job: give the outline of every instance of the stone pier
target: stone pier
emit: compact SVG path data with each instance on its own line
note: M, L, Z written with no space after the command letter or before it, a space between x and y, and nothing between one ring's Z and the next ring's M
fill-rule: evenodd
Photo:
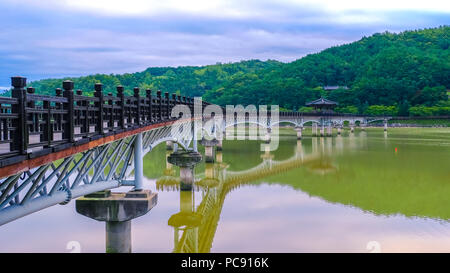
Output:
M218 140L217 146L216 147L216 151L222 151L223 147L222 144L223 146L223 140Z
M201 161L202 157L200 153L193 151L178 151L173 153L168 157L168 161L172 164L180 167L180 187L181 191L187 191L192 190L193 185L194 181L194 169L195 165Z
M173 142L171 141L166 141L166 150L171 151L173 150Z
M98 221L102 221L106 223L106 253L129 253L132 251L131 232L131 220L144 215L154 207L157 203L157 194L153 193L149 190L144 190L132 191L125 193L113 193L108 190L87 195L76 200L76 211L80 214Z
M205 162L208 163L214 163L214 147L218 145L219 141L216 139L214 139L210 140L203 138L200 143L202 145L205 147Z
M296 127L295 129L297 133L297 140L301 140L302 138L302 131L303 127Z

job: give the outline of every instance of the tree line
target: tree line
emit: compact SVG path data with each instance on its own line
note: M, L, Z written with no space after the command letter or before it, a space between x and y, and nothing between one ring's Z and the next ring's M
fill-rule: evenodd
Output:
M47 79L31 82L37 93L44 94L54 94L54 90L61 87L61 81L68 79L73 80L77 89L83 90L83 94L92 95L94 83L103 82L105 92L115 94L117 85L124 85L127 94L131 95L134 87L140 87L143 96L145 89L157 90L189 96L202 96L204 100L221 105L275 104L287 111L312 111L304 105L309 101L323 97L340 103L337 112L396 115L450 115L449 91L450 87L450 26L443 26L435 28L407 31L398 34L386 32L364 37L358 41L340 46L332 47L315 54L311 54L290 63L284 63L272 60L263 61L253 60L204 66L164 67L151 67L142 72L122 74L100 74L83 77L58 79ZM339 86L343 88L325 90L323 86Z

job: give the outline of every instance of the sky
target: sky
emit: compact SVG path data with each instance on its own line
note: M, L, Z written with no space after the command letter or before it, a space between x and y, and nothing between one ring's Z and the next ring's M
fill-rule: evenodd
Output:
M17 75L24 76L31 80L102 73L131 73L144 70L149 67L166 66L203 65L253 59L267 60L272 59L289 62L330 47L352 42L382 31L398 32L412 29L436 27L450 24L450 2L440 0L410 1L381 0L373 1L339 0L168 0L0 0L0 89L10 86L10 77Z

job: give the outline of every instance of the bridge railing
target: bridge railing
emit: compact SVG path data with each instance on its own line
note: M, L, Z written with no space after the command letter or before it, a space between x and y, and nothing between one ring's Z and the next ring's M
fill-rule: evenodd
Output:
M82 90L74 90L74 83L70 81L64 81L61 88L55 89L55 96L35 94L35 89L31 87L26 88L26 77L12 77L12 98L0 97L0 168L9 165L28 159L45 155L107 136L157 123L175 120L180 117L171 118L171 112L175 105L182 104L187 105L193 114L195 99L174 94L170 96L168 92L163 93L158 90L155 97L150 89L145 90L145 96L141 96L139 87L134 88L132 97L125 95L123 86L117 86L117 96L110 93L105 94L101 82L94 85L94 96L84 96ZM202 109L210 103L202 102Z

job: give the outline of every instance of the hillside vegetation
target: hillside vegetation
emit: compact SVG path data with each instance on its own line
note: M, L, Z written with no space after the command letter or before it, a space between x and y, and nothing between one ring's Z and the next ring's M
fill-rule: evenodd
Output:
M231 104L278 104L285 110L295 110L310 111L303 107L306 102L323 96L340 103L337 111L355 113L402 115L450 115L450 104L448 100L448 91L450 87L450 26L443 26L437 28L409 31L396 34L387 32L375 34L352 43L330 48L315 54L311 54L290 63L283 63L271 60L265 61L253 60L196 67L190 66L173 68L169 67L153 67L141 72L118 75L96 75L74 78L67 78L75 81L76 88L92 95L94 82L102 82L105 86L105 92L115 93L115 85L124 85L129 95L135 86L145 89L159 90L190 96L202 96L205 100L222 105ZM61 84L61 79L47 79L30 83L39 93L52 94ZM323 90L322 86L344 86L349 87L330 91Z

